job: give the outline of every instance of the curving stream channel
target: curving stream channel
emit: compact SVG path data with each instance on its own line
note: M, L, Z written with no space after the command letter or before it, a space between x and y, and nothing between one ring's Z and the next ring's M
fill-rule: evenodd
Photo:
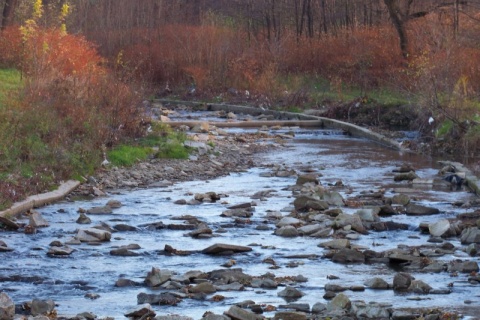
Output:
M306 171L321 174L320 182L323 186L337 190L344 199L364 199L366 195L385 189L384 197L390 197L399 192L406 192L419 203L440 209L440 214L419 217L399 214L386 219L409 225L407 230L385 231L352 236L350 242L379 252L404 246L429 245L429 235L419 231L420 222L434 222L473 210L454 205L475 200L475 195L464 190L452 190L447 184L411 184L393 181L393 169L409 163L416 169L417 175L424 179L437 178L438 166L432 160L384 148L367 140L352 138L334 130L310 130L294 128L296 136L290 142L272 152L257 157L258 166L247 171L208 181L191 181L160 188L125 190L94 200L62 202L37 209L51 225L31 235L15 232L0 232L0 238L16 250L0 254L0 290L5 292L17 303L34 299L53 299L57 305L58 314L71 316L88 310L100 317L111 316L122 320L126 312L136 307L138 293L158 293L162 292L142 286L116 287L115 282L122 277L141 284L152 267L169 270L178 275L194 270L205 272L225 268L221 266L232 258L235 262L234 268L242 268L244 273L258 277L269 272L278 277L304 276L308 281L292 284L305 294L295 302L312 306L318 302L328 303L323 297L327 283L345 286L363 286L364 282L373 277L380 277L391 283L398 269L383 263L353 264L337 264L324 256L328 250L317 245L330 240L305 236L289 238L274 235L276 221L271 216L287 216L292 210L293 195L289 188L295 185L297 176L274 176L275 165L301 173ZM415 293L397 293L391 290L344 291L351 300L374 301L392 305L396 308L411 307L441 307L474 317L480 306L478 287L467 281L468 274L460 274L454 278L450 272L412 272L413 277L424 281L437 290L447 289L452 293L420 295ZM65 242L72 237L80 227L76 222L79 209L105 205L109 199L119 200L123 205L110 214L90 215L92 226L104 222L109 225L124 224L136 227L135 231L114 232L110 241L97 245L82 244L74 246L75 251L67 258L54 258L47 256L49 244L55 240ZM210 295L204 300L184 299L177 306L159 305L152 306L157 315L178 314L198 319L208 310L220 314L234 304L246 300L277 307L287 304L277 293L285 287L279 286L276 290L247 287L241 291L218 291L225 299L215 302ZM195 239L184 235L190 230L154 229L145 226L160 222L166 225L185 223L175 218L188 215L195 216L213 230L213 238ZM231 256L215 256L198 253L187 255L165 255L163 251L166 244L180 250L201 250L215 243L233 244L252 247L252 251ZM257 205L247 223L235 223L235 219L221 216L229 205L253 202ZM176 200L193 198L194 193L216 192L222 196L220 201L195 205L175 205ZM471 257L463 251L465 247L457 238L445 239L455 246L456 250L437 259L448 262L457 259L478 261L478 257ZM135 251L140 255L130 257L112 256L109 250L128 244L138 244L141 248ZM343 205L342 212L353 214L360 208ZM252 199L253 194L264 190L269 196L262 199ZM293 128L278 129L280 133ZM338 181L342 181L342 186L334 186ZM267 261L275 261L275 268ZM266 312L267 317L275 314Z

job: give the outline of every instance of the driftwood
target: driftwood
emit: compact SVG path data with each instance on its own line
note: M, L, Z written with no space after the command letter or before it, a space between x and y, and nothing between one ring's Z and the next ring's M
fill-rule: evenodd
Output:
M214 122L210 121L206 122L210 125L220 128L254 128L261 127L265 126L270 127L280 126L285 127L322 127L322 122L317 120L284 120L286 121L278 120L273 120L271 121L223 121L225 122L218 121ZM168 122L163 122L173 127L183 126L187 126L192 127L200 124L206 121L170 121Z
M53 202L61 199L80 185L79 181L70 180L60 185L58 189L53 191L41 194L30 196L26 199L20 202L15 203L10 208L0 212L0 216L8 218L29 210L33 208L42 206Z

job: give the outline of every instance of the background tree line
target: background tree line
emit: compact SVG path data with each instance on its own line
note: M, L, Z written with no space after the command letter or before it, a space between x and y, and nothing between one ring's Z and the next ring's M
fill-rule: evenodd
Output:
M392 23L398 32L400 46L403 54L407 56L409 43L406 27L408 21L434 13L439 14L438 24L450 24L451 32L456 35L459 31L460 19L477 19L476 15L480 7L480 1L476 0L324 0L140 0L136 1L126 0L78 0L71 3L73 10L68 22L70 31L74 33L82 33L100 45L103 53L112 54L116 46L104 36L113 30L151 29L170 24L183 24L198 25L207 22L212 23L212 13L217 17L216 23L231 23L246 30L250 36L261 36L270 41L279 40L287 33L294 32L297 38L311 38L338 34L346 29L351 30L364 27L372 27ZM29 16L30 0L0 0L0 8L2 12L1 28L16 23L20 23ZM67 0L44 0L45 14L43 20L45 27L57 22L55 13ZM122 41L122 45L134 43L137 39L125 37ZM222 17L222 21L218 21L218 17Z

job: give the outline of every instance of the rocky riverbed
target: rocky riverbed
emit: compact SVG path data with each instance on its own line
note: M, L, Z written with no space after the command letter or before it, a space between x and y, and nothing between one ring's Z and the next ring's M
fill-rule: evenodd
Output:
M128 169L109 168L92 177L64 202L32 211L2 224L0 248L4 263L0 277L0 319L104 319L111 318L154 319L455 319L463 314L474 320L480 304L476 291L480 278L477 274L480 240L478 202L476 197L462 188L461 173L451 172L449 167L432 169L428 161L387 151L369 143L341 136L341 132L321 132L327 141L323 144L312 143L311 133L292 128L272 128L246 133L233 133L205 126L191 130L193 153L189 161L151 159Z

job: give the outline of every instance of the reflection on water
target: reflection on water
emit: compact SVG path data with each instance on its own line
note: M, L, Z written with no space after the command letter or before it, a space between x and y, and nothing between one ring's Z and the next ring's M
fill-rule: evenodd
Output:
M218 242L252 246L253 252L235 256L236 267L244 268L244 272L257 277L271 271L277 276L303 275L309 279L298 288L307 294L296 302L312 304L323 301L324 287L331 273L341 278L333 281L344 286L360 285L373 276L379 276L391 283L395 272L382 264L341 266L323 258L324 250L316 245L325 240L306 237L282 238L273 235L274 224L267 224L266 211L280 211L285 215L293 200L287 188L295 183L295 177L263 177L270 169L266 166L208 181L196 181L179 183L171 187L128 191L91 201L62 202L38 209L51 225L34 235L3 231L0 236L15 252L1 254L2 262L1 270L2 288L18 303L36 298L53 299L58 305L59 314L75 314L85 311L91 311L99 316L114 316L122 319L125 312L136 306L138 293L150 291L144 287L117 288L113 286L118 278L127 278L141 283L152 267L171 270L179 274L192 270L210 271L219 268L228 258L207 256L200 253L188 256L165 256L157 254L168 244L179 250L200 250ZM411 187L405 183L394 183L392 169L406 163L411 164L422 178L433 178L438 170L432 161L412 154L389 150L370 142L345 136L335 131L301 130L289 145L262 157L261 162L281 164L299 171L306 166L323 175L320 179L324 186L340 180L347 186L339 190L345 198L384 188L387 195L393 195L395 187ZM49 244L54 240L66 241L82 226L75 223L78 209L104 205L110 199L120 200L124 205L109 215L90 215L94 225L104 222L113 225L120 223L137 226L160 221L166 224L183 222L173 218L185 215L192 215L208 224L217 236L210 239L193 239L184 235L187 231L162 229L153 231L142 227L136 232L118 232L113 234L111 242L96 246L84 244L75 247L76 251L69 258L49 258L46 254ZM450 204L456 200L467 201L473 196L466 192L452 192L445 188L422 187L414 193L424 203L440 209L442 213L437 216L418 217L395 216L390 219L411 225L410 230L373 233L363 236L353 243L380 251L395 248L399 245L418 245L427 243L427 236L420 234L417 229L421 221L431 222L466 211ZM457 280L450 295L427 296L426 300L412 301L389 290L383 291L346 292L350 298L389 303L397 307L421 307L440 306L454 308L462 306L467 296L477 305L475 288L466 283L464 277ZM178 307L154 306L158 314L177 313L199 319L206 310L221 313L234 303L249 299L262 303L277 305L286 303L276 294L281 288L257 294L257 289L248 288L241 292L220 292L227 298L221 302L200 301L185 299ZM275 190L272 197L258 202L250 224L240 225L219 216L229 204L252 202L251 195L262 190ZM210 191L228 195L217 202L193 206L173 205L174 200L192 198L191 194ZM447 273L414 275L437 289L446 288L452 280ZM108 254L112 248L133 243L139 243L141 255L136 257L115 257ZM269 256L282 268L270 270L271 265L261 262ZM100 294L99 299L91 300L83 297L88 292ZM311 258L290 258L297 254L309 254ZM268 230L256 230L256 225L269 225ZM357 209L343 208L346 213L353 213ZM2 281L14 277L19 281ZM457 241L451 241L455 246L462 247Z

